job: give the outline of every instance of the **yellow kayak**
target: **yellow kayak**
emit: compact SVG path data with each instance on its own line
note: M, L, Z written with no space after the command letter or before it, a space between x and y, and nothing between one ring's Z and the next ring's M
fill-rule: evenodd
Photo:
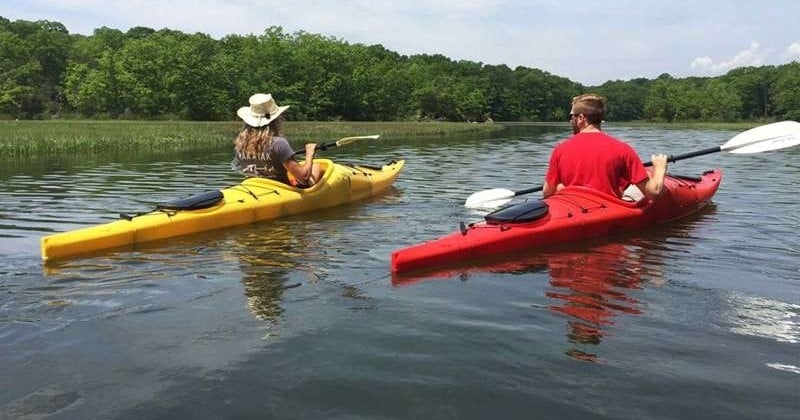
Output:
M389 188L396 179L404 165L404 160L392 161L380 167L352 164L339 164L327 159L315 159L325 170L322 180L311 188L301 189L265 178L249 178L237 185L159 206L154 211L103 224L41 237L41 253L44 261L69 257L89 252L158 240L187 234L245 224L334 206L366 198Z

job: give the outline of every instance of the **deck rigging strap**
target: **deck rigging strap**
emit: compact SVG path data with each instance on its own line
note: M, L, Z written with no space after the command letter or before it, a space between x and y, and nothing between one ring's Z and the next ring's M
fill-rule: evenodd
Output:
M193 195L189 197L156 204L156 210L192 210L203 209L215 206L223 199L223 194L219 189Z
M220 190L215 190L193 195L186 198L174 200L162 203L157 203L154 210L149 212L142 212L131 215L120 213L118 217L129 221L136 217L142 216L157 211L163 212L172 217L177 211L184 210L195 210L208 208L217 205L224 197Z

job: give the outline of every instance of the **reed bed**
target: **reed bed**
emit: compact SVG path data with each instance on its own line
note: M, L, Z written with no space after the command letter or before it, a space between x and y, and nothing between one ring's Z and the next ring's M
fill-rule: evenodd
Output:
M20 158L45 155L49 156L69 154L99 154L113 152L149 152L206 149L213 149L231 144L241 126L240 122L138 121L0 121L0 156L7 158ZM349 136L379 134L385 139L412 137L430 137L489 131L500 129L501 125L439 122L297 122L287 121L284 130L288 138L303 141L328 141Z

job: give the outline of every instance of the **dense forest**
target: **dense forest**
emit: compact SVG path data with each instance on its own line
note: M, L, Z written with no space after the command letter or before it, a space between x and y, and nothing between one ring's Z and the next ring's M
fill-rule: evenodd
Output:
M545 121L564 120L573 95L589 91L605 94L609 100L608 120L721 121L800 119L800 63L735 69L722 76L679 78L664 74L653 80L610 81L598 86L586 86L534 68L484 64L465 60L455 61L441 55L401 55L378 45L351 44L340 39L304 32L288 34L280 27L269 27L260 35L230 35L217 40L201 33L187 34L172 30L135 27L125 32L103 26L88 36L70 33L60 22L11 20L0 17L0 118L42 119L76 118L232 120L238 107L245 105L248 97L255 92L272 92L280 104L293 105L292 120L404 121L435 120L464 121Z

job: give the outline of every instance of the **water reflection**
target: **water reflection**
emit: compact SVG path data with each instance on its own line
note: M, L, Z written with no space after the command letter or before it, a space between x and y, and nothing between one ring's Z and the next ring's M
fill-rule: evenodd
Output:
M597 361L597 355L585 349L586 345L597 346L608 333L607 329L614 324L614 318L622 314L637 315L642 314L641 303L631 295L631 290L641 289L644 274L661 282L659 266L651 257L644 265L646 248L618 243L610 243L582 252L567 252L544 256L549 273L551 290L545 294L555 302L550 308L569 317L567 339L575 346L565 353L580 360Z
M359 303L355 309L371 308L369 296L350 278L330 274L340 269L354 270L359 264L358 258L352 258L351 253L360 256L368 250L356 251L365 245L360 239L354 243L337 228L342 224L363 217L365 202L354 205L347 205L321 210L312 214L302 214L237 229L230 236L232 240L225 250L226 259L237 261L248 309L259 320L275 323L283 317L287 291L291 289L298 290L293 296L294 301L318 299L322 296L336 295ZM382 196L371 198L367 201L379 201Z
M632 238L628 243L611 242L594 245L574 245L570 248L553 248L530 255L515 255L511 262L506 255L501 262L486 262L477 267L443 271L415 277L394 277L394 285L410 285L427 279L459 277L463 281L480 272L505 273L518 275L539 272L544 268L549 276L549 285L544 294L551 302L548 309L567 317L566 339L570 346L564 353L578 360L597 362L598 356L592 348L601 344L613 325L616 317L623 315L642 315L645 306L633 295L646 284L664 284L663 264L656 250Z
M306 244L304 231L282 223L266 222L218 231L212 231L114 249L101 251L78 259L51 261L44 266L44 274L50 278L49 284L53 287L70 279L80 279L74 290L86 295L101 288L107 292L146 289L157 281L161 287L194 289L187 278L198 279L206 283L205 289L229 288L240 275L248 310L258 319L272 323L280 319L283 313L281 303L285 290L299 285L291 280L292 273L298 269L299 261L304 261L315 251Z
M298 230L293 232L290 226L279 223L268 223L256 230L241 231L235 238L233 247L229 247L228 254L238 259L248 308L253 315L262 321L277 322L284 312L281 303L285 291L289 288L298 287L300 283L292 283L289 277L297 267L298 262L308 257L307 253L313 252L313 247L307 246L304 231Z
M549 277L549 286L544 294L552 301L548 309L567 317L566 339L570 346L564 354L579 360L594 362L600 361L595 348L600 345L615 323L615 318L622 315L642 315L645 306L635 297L636 291L642 289L643 284L663 284L663 264L657 253L647 246L643 246L636 239L626 243L604 243L594 246L578 246L576 250L557 250L544 252L533 256L521 258L506 264L501 270L518 273L538 267L545 267ZM492 271L497 272L501 267L493 266Z

